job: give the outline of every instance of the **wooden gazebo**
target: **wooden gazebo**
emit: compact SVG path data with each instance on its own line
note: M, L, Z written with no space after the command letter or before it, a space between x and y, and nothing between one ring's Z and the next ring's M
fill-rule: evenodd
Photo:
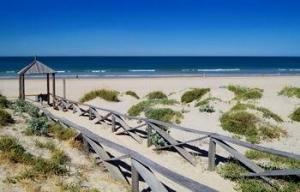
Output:
M52 86L53 90L52 95L53 93L53 98L55 98L55 75L56 71L52 69L36 59L36 56L33 61L28 65L22 69L18 72L19 78L19 99L20 99L24 100L26 95L25 94L25 75L29 75L46 74L47 78L47 95L46 93L47 99L46 99L48 103L49 105L50 103L50 74L52 77L53 84Z

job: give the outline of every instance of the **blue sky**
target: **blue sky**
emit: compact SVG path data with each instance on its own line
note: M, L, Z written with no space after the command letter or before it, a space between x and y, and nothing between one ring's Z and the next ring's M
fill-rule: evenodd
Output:
M0 56L27 56L38 55L43 56L66 55L187 55L212 56L216 55L285 56L300 56L300 1L293 0L182 0L70 0L0 0Z

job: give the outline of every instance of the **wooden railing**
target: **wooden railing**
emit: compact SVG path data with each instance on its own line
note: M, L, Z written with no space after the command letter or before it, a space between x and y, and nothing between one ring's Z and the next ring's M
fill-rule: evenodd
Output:
M300 155L261 146L242 141L226 136L211 132L207 132L172 124L150 119L139 117L134 117L111 110L91 105L80 103L57 96L56 95L53 105L55 109L66 111L71 110L81 116L86 116L95 123L104 123L111 126L112 131L117 135L122 134L126 134L139 143L141 143L142 139L139 135L142 130L144 132L144 136L147 140L148 148L151 144L150 134L154 132L159 134L168 144L164 146L155 148L154 150L161 150L173 148L177 152L193 166L196 166L195 157L185 148L191 146L188 144L205 139L209 139L208 152L208 170L212 171L215 170L216 162L216 144L225 150L234 158L240 162L252 171L244 175L244 177L259 177L272 185L274 184L271 178L274 176L283 176L300 175L300 169L288 169L267 171L262 168L249 159L228 143L251 149L296 160L300 160ZM162 127L167 127L171 129L175 129L197 135L199 135L196 139L192 139L187 141L179 141L162 129ZM128 149L122 151L126 157L128 154L135 161L139 162L142 166L152 168L158 172L157 164L148 160L149 159L142 158L134 152ZM208 191L212 190L201 184L189 183L183 182L182 185L193 191ZM134 121L138 122L136 126L133 127L128 125L128 121ZM64 122L75 128L77 125L65 119ZM96 136L91 135L87 137L91 139L96 139ZM173 177L168 173L167 175L169 179ZM91 147L93 143L87 139ZM109 143L105 139L105 143ZM104 141L103 139L98 144ZM98 140L99 142L99 136L97 136ZM197 149L201 149L198 146ZM148 177L145 174L144 177ZM193 187L197 185L201 186Z

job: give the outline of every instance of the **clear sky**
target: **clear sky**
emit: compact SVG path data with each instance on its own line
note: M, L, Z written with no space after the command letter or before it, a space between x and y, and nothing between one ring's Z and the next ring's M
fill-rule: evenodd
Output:
M5 56L60 55L182 55L209 56L213 55L288 56L300 56L300 0L294 0L118 0L0 0L0 55Z

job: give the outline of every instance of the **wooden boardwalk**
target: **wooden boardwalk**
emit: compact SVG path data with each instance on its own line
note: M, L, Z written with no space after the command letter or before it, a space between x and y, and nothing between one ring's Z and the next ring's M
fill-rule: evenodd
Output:
M299 175L299 169L288 169L268 171L257 165L233 147L230 143L236 145L296 160L300 160L300 155L277 150L249 143L215 133L202 131L149 119L138 117L133 117L114 111L65 99L61 97L56 96L54 105L57 110L68 111L72 111L80 116L85 116L96 124L105 124L111 127L112 132L116 135L126 134L140 145L143 138L147 139L147 146L151 146L150 134L154 132L160 135L168 144L165 146L154 149L155 150L173 149L178 153L189 163L194 167L196 164L195 157L186 148L186 144L205 139L209 139L208 152L208 170L214 171L216 164L216 145L220 146L234 158L239 161L251 171L243 176L246 177L260 177L271 185L274 185L272 177L276 176ZM131 158L131 174L133 191L139 191L139 181L143 180L148 184L152 191L164 191L169 189L155 177L151 170L156 172L171 180L192 191L216 191L209 187L178 174L166 168L147 158L133 150L120 145L93 133L86 128L78 125L73 122L63 118L55 116L45 109L41 108L46 116L55 121L76 129L82 133L84 139L95 152L100 156L106 167L115 178L121 180L127 180L122 174L119 166L116 162L127 158ZM185 141L178 141L160 127L167 127L194 134L198 136L196 139ZM117 157L110 157L102 146L108 146L124 155ZM140 124L134 127L128 126L127 120L136 121ZM145 132L142 138L139 134L141 131Z

